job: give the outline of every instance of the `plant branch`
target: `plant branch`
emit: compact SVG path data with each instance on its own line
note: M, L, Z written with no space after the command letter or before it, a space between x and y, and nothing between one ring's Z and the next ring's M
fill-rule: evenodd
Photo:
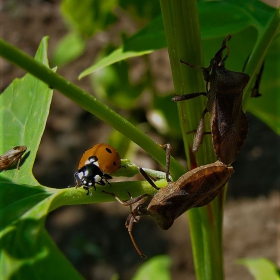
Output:
M61 76L22 52L2 39L0 39L0 55L4 58L33 75L47 84L52 88L57 90L80 106L87 111L91 113L111 126L140 146L158 162L165 167L165 151L156 143L144 133L114 111L88 93L84 91ZM176 179L186 170L173 158L171 158L171 166L170 171Z

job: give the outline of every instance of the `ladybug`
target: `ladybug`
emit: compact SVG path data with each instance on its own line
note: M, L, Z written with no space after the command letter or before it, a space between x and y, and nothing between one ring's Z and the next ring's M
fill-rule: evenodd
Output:
M87 194L88 196L90 187L92 187L96 190L95 184L104 185L106 181L109 185L110 184L107 180L113 178L109 174L116 172L121 166L121 161L120 156L117 150L111 146L103 143L95 145L84 153L80 161L78 167L78 171L74 175L76 182L76 187L81 186L87 190Z

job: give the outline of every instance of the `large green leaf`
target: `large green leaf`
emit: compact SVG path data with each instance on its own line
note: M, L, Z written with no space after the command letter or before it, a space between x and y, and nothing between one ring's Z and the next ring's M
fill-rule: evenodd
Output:
M251 274L253 275L255 280L280 280L280 275L278 270L277 272L277 268L276 265L269 260L264 258L258 258L254 259L241 259L236 262L246 267L247 267Z
M27 158L20 170L11 170L8 172L2 172L0 177L15 182L20 182L23 184L38 184L32 174L32 168L45 126L45 121L49 113L49 108L52 96L52 90L45 84L30 75L27 75L20 79L15 79L11 85L0 95L1 119L2 130L0 136L0 154L2 154L15 146L23 145L27 145ZM36 55L36 60L40 61L46 65L48 65L47 59L45 55L46 50L47 38L45 38L40 46Z
M166 42L162 19L163 18L159 17L154 20L147 26L140 31L125 42L123 46L122 46L103 58L98 62L82 72L78 78L81 78L90 74L100 69L117 62L126 59L133 57L140 56L151 53L155 50L160 49L166 47Z
M198 7L201 31L202 40L213 39L219 37L224 37L229 34L235 34L251 26L258 30L259 30L265 26L275 10L259 1L254 0L249 2L247 1L236 2L228 0L224 1L202 1L198 2ZM122 46L87 69L80 74L80 78L90 74L95 71L121 60L150 53L158 49L166 47L166 41L162 18L161 16L152 21L144 28L124 42L123 46Z
M0 173L0 195L1 199L0 220L0 240L1 248L0 267L2 279L61 279L65 277L73 279L82 279L79 275L57 248L44 229L44 222L53 199L60 191L40 186L32 174L32 169L41 138L44 130L52 96L52 91L47 85L28 74L23 78L15 80L0 96L1 120L0 150L1 154L16 145L26 145L28 149L20 170L13 169ZM44 38L36 55L36 60L48 65L46 54L47 50L47 38ZM46 269L48 267L54 269Z

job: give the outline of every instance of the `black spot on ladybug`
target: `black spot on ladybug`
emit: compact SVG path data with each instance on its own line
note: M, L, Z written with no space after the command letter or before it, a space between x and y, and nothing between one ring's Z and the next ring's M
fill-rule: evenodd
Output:
M113 162L113 165L116 166L116 162Z
M112 153L111 148L110 150L107 146L106 150L108 153Z

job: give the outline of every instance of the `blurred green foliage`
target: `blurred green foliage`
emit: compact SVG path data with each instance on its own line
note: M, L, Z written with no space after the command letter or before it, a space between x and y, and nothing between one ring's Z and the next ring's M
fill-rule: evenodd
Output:
M236 263L246 267L254 277L255 280L279 280L280 278L280 273L275 264L269 260L264 258L257 258L253 259L250 258L246 259L239 259Z
M128 16L134 26L139 26L139 31L129 38L120 32L119 36L123 38L123 45L118 48L108 45L98 56L95 63L81 73L80 78L93 73L93 87L97 95L105 100L110 100L110 104L118 108L133 109L144 91L149 90L155 100L159 94L153 83L154 78L149 72L142 74L141 81L134 83L129 79L130 65L126 62L119 62L127 59L148 54L162 48L166 47L166 40L158 1L141 1L141 5L132 1L109 1L104 4L96 0L85 0L81 6L76 0L65 0L62 4L63 16L67 19L71 18L70 32L76 31L82 36L89 38L93 36L99 31L104 31L119 20L122 15ZM230 45L231 49L230 57L227 62L227 68L236 71L241 71L247 58L249 57L276 10L257 0L239 1L226 0L224 1L198 1L198 7L205 65L207 65L223 39L228 33L233 35ZM276 36L267 53L265 59L265 66L260 86L261 98L251 98L246 109L263 121L277 133L280 134L280 127L279 104L275 100L280 89L280 83L277 74L280 70L280 61L277 57L277 47L280 43L280 36ZM176 123L178 117L170 118L170 116L176 116L176 112L168 104L168 108L162 104L167 104L162 101L161 109L157 108L159 122L173 124L166 129L158 131L176 138L178 132ZM73 40L70 48L65 48L65 38L58 45L55 57L58 57L64 47L63 64L82 54L83 47L78 35L69 35ZM147 69L151 68L151 62L144 60ZM76 39L77 47L73 50ZM59 58L55 60L60 65ZM167 111L171 114L166 115ZM169 110L173 111L172 115Z

